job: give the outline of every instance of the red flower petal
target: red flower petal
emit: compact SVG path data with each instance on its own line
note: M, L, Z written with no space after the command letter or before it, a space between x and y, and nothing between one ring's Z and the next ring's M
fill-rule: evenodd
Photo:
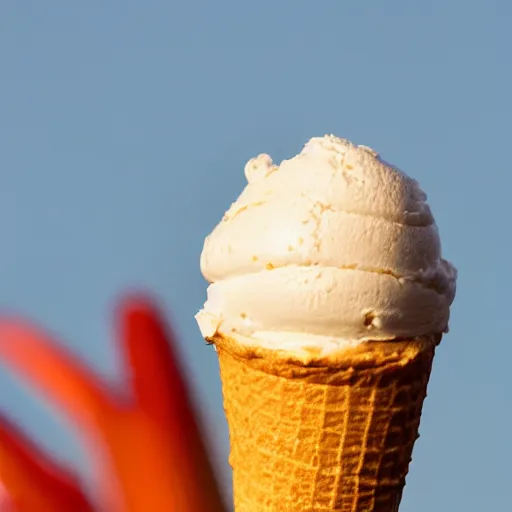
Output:
M93 509L80 489L77 479L66 470L49 459L32 444L30 440L4 418L0 418L0 480L8 493L14 509L18 512L92 512Z
M13 322L0 322L0 356L31 381L62 408L86 436L96 460L99 475L98 490L102 504L110 512L139 512L176 510L181 512L222 511L223 507L214 476L173 350L174 339L166 335L165 325L155 307L146 299L132 298L125 301L120 310L120 330L118 341L128 364L126 369L132 399L131 403L111 393L99 379L50 339L28 326ZM8 479L12 477L14 465L5 470ZM28 486L17 494L25 499ZM35 474L33 468L26 466L27 474ZM4 450L10 445L0 440Z

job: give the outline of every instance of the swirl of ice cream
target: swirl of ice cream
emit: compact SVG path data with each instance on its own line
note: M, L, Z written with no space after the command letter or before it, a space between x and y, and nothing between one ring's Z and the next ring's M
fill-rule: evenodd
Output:
M380 159L373 150L330 135L309 140L299 155L276 166L268 155L261 155L249 161L245 168L248 185L211 234L206 238L201 258L201 272L210 283L207 300L197 319L203 336L211 337L218 333L243 340L283 349L319 342L329 349L343 344L441 333L447 330L450 306L455 294L456 269L441 257L441 247L437 228L424 194L417 182Z

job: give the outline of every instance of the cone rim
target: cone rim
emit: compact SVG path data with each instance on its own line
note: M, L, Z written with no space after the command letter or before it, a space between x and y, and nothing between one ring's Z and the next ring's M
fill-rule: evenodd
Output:
M438 334L404 339L396 339L388 341L381 340L369 341L354 346L346 347L327 355L307 354L297 353L286 350L272 349L242 342L232 337L226 336L217 332L213 337L206 339L207 343L214 345L216 350L220 350L228 352L237 359L245 360L249 365L259 367L267 373L279 374L283 373L289 378L305 374L328 373L345 369L350 372L355 371L360 372L366 370L374 372L380 369L391 371L407 364L418 357L422 352L434 349L441 342L442 334Z

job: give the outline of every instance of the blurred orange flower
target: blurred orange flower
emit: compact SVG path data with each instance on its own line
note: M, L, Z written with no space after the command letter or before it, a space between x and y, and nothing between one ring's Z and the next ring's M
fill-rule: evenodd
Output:
M166 512L170 511L191 512L224 510L214 475L173 349L174 339L167 331L157 308L147 298L131 298L124 300L119 310L118 340L124 359L126 374L125 393L116 392L48 336L24 322L5 320L0 322L0 359L29 381L47 397L58 405L79 430L94 459L98 484L96 500L102 505L96 508L90 503L74 475L44 455L4 417L0 417L0 481L10 497L10 505L15 512ZM8 510L6 503L0 511Z

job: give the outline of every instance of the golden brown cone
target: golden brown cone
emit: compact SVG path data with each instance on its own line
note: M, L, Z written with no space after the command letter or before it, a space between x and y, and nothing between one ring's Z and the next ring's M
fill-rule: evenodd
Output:
M233 469L235 512L308 511L365 512L397 512L418 428L435 349L441 335L393 342L369 342L328 357L308 357L294 356L287 352L247 346L234 340L217 335L209 341L215 344L219 357L225 409L229 426L231 447L230 462Z

